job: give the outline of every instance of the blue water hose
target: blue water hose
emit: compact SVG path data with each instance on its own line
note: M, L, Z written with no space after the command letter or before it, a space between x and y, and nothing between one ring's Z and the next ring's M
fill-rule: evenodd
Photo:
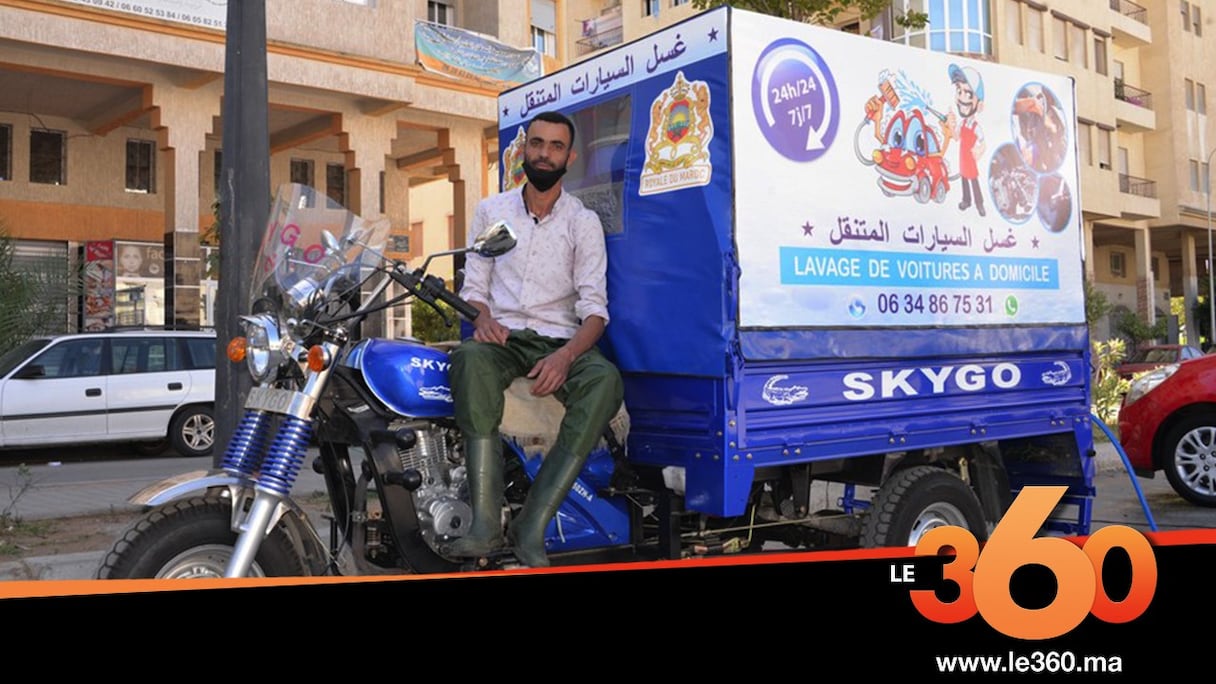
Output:
M1120 442L1105 423L1095 415L1091 414L1091 419L1106 435L1120 456L1131 481L1133 487L1144 511L1150 530L1154 532L1159 531L1140 487L1132 466L1122 447Z

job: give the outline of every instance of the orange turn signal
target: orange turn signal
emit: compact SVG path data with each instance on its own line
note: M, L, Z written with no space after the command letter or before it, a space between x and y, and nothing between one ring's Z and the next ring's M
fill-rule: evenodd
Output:
M319 372L325 369L330 365L331 357L328 351L322 345L317 345L309 348L307 355L307 365L310 371L315 372Z
M227 356L229 360L235 363L239 363L245 361L246 357L248 343L247 338L240 336L232 339L228 344L226 350Z

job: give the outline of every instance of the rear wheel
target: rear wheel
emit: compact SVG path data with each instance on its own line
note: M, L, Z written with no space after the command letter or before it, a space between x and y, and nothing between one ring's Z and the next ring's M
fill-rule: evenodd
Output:
M1209 507L1216 507L1216 417L1192 416L1170 430L1165 439L1165 457L1161 464L1170 485L1181 497L1193 504Z
M862 535L862 545L866 547L915 546L928 531L942 526L957 526L968 530L980 541L987 539L987 528L980 502L971 488L956 475L939 467L923 465L906 468L896 472L883 484L874 500L864 525Z
M96 575L97 579L165 579L222 578L238 536L231 529L231 503L229 499L217 496L204 496L171 502L154 509L131 525L103 558ZM306 576L310 574L288 535L281 527L277 527L262 543L249 572L249 576Z
M212 410L205 406L191 406L182 410L173 420L170 428L169 439L174 449L184 457L203 457L211 454L215 437L215 423Z

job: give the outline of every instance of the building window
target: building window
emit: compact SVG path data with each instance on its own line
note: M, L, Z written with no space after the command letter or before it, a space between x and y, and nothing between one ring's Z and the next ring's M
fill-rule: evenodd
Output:
M531 38L533 47L542 55L556 56L556 33L557 29L556 8L554 0L531 0L530 7Z
M1112 277L1121 278L1125 278L1127 274L1126 265L1126 254L1121 251L1112 251L1110 254L1110 269Z
M1108 75L1107 56L1107 47L1106 38L1101 36L1095 36L1094 43L1094 63L1096 72L1103 75Z
M380 214L385 214L386 172L382 171L379 173L378 186L378 210Z
M344 207L346 206L346 174L344 165L329 163L326 169L326 194L332 201Z
M1093 161L1091 144L1092 125L1087 123L1080 123L1078 126L1078 141L1080 160L1088 166L1093 166Z
M220 193L222 186L223 163L221 150L216 150L214 154L214 164L213 173L214 189L216 201L220 201Z
M1110 163L1111 130L1106 128L1098 128L1098 141L1097 156L1100 168L1108 170L1111 168Z
M928 13L929 21L925 28L906 30L898 25L893 27L893 41L917 47L928 47L933 51L992 55L992 37L988 2L979 0L892 0L891 5L897 14L913 11Z
M1028 6L1026 8L1026 22L1027 28L1026 33L1028 46L1034 51L1041 53L1045 53L1044 30L1044 25L1045 11Z
M30 182L61 185L66 183L66 153L65 146L66 136L62 131L32 130L30 137Z
M1200 164L1198 160L1191 159L1188 164L1190 183L1190 189L1194 192L1201 192L1202 190L1200 183Z
M154 169L155 149L154 142L146 140L128 140L126 147L126 179L125 190L133 192L154 193L155 167Z
M1182 25L1185 31L1189 32L1191 30L1191 26L1189 10L1189 3L1184 0L1180 4L1180 9L1182 21Z
M1191 20L1195 36L1201 36L1202 34L1201 9L1199 5L1194 5L1191 9Z
M555 56L555 52L556 39L554 35L536 26L531 27L532 42L533 46L539 53L544 55Z
M0 181L7 181L12 179L11 171L12 165L11 159L12 151L12 126L5 124L0 125Z
M1067 46L1067 35L1068 23L1063 19L1058 17L1054 17L1052 23L1053 53L1056 58L1060 60L1067 61L1068 57Z
M314 186L314 166L312 160L292 159L290 162L290 182L307 186Z
M1197 113L1202 114L1206 114L1206 88L1204 84L1200 83L1195 83L1195 105Z
M659 0L642 0L642 12L643 16L658 16L659 12Z
M1018 0L1004 0L1005 4L1005 34L1007 39L1012 43L1019 45L1024 45L1021 21L1021 10L1023 3Z
M427 6L428 12L428 20L431 22L446 25L455 25L455 11L453 7L447 3L435 0L428 0Z
M688 4L689 0L672 0L671 5L673 7L677 7L683 5Z
M1080 26L1073 24L1069 24L1069 60L1083 68L1088 68L1088 58L1086 35L1086 30Z
M1195 107L1195 95L1194 82L1189 79L1184 79L1185 106L1188 111L1194 111Z

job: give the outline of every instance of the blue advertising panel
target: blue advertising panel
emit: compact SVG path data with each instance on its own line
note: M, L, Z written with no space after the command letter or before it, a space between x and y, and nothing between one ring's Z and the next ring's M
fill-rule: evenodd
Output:
M521 187L524 137L528 121L540 111L555 109L570 115L576 124L575 157L562 185L599 214L606 232L609 261L609 304L611 319L603 345L623 371L723 376L734 329L731 293L733 289L731 167L726 10L704 14L500 95L501 191Z

